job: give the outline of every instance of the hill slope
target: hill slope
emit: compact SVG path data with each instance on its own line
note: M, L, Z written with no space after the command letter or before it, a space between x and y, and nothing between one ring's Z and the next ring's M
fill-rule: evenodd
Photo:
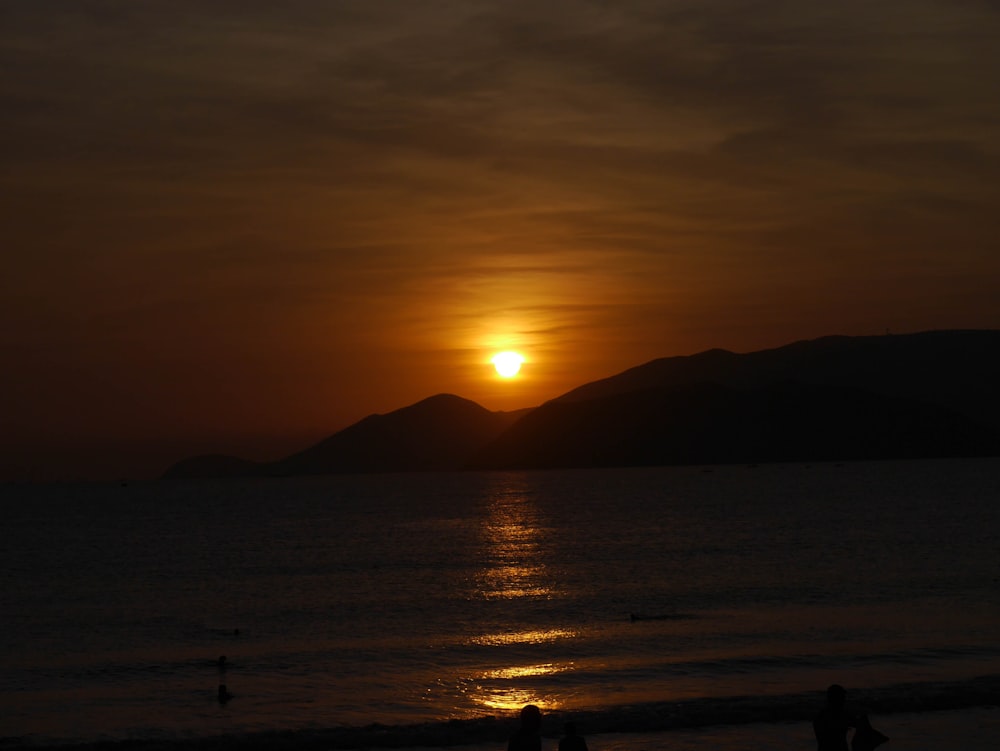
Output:
M912 400L889 397L850 387L783 382L750 389L739 389L712 383L696 383L626 392L582 401L552 401L534 410L473 458L468 467L484 469L621 466L875 459L991 455L1000 448L997 432L954 411Z
M739 354L717 349L686 357L661 358L598 381L585 384L559 397L555 401L579 401L644 389L710 382L741 389L751 389L788 381L862 389L877 394L920 401L951 408L974 419L1000 429L1000 330L967 331L932 331L913 334L860 337L833 336L793 343L779 348Z
M868 459L992 455L1000 452L1000 331L935 331L915 334L868 337L826 337L742 355L717 349L690 356L659 359L574 389L535 410L475 456L469 466L479 468L636 465L841 459Z
M533 410L494 412L454 395L441 394L385 415L372 415L309 448L273 463L253 463L231 457L197 457L180 462L166 472L168 477L279 475L522 467L550 467L994 455L1000 450L1000 331L937 331L916 334L869 337L827 337L743 355L715 349L691 356L658 359L608 378L583 385Z
M270 465L273 474L323 474L328 473L447 470L463 466L477 449L499 435L518 417L519 413L492 412L473 402L450 394L441 394L387 414L370 416L311 447Z
M267 476L445 470L460 468L467 463L472 455L513 423L524 412L492 412L471 401L449 394L440 394L387 414L371 415L312 446L275 462L256 463L222 455L195 457L178 462L165 472L167 479L246 476Z

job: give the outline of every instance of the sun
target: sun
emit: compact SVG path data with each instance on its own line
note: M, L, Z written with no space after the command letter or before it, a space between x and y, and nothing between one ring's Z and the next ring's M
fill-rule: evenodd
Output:
M520 354L513 351L504 351L495 355L491 360L499 376L503 378L511 378L517 375L526 359Z

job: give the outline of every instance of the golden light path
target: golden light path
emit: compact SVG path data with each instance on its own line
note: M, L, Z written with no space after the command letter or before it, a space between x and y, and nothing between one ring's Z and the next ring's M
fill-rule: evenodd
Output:
M483 635L472 639L473 643L490 646L498 646L518 644L539 644L560 639L572 638L576 635L574 631L559 629L552 629L544 631L534 631Z
M475 578L478 597L485 599L525 600L551 598L559 592L547 565L545 550L545 536L549 534L523 478L511 476L498 481L481 528L487 555ZM531 679L574 671L576 667L573 661L555 662L519 661L509 657L522 652L506 649L523 645L538 645L577 638L578 634L572 627L485 632L470 638L471 643L496 648L496 661L491 665L485 665L467 677L466 695L474 704L489 710L517 711L526 704L535 704L546 710L556 709L564 703L565 697ZM515 352L508 352L516 356L515 364L518 368L523 358ZM493 359L500 374L499 355Z
M549 710L557 708L563 703L558 695L546 692L539 693L538 688L529 688L520 684L519 679L530 678L573 671L576 667L572 661L561 664L549 663L501 667L485 670L477 676L473 695L476 702L486 708L493 710L508 710L515 711L530 703Z
M567 671L571 669L572 665L539 664L535 665L502 668L486 671L482 676L486 678L495 678L506 679L554 674Z

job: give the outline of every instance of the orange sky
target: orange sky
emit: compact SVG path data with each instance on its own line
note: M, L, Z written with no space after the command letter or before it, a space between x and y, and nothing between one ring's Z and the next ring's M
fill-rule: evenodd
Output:
M195 0L6 2L0 12L0 159L2 430L0 479L150 478L189 453L221 452L268 460L299 449L373 412L388 412L438 392L453 392L496 410L532 406L578 385L652 359L720 347L743 352L829 334L873 334L943 328L1000 328L1000 5L982 0L839 2L472 0L468 2ZM518 348L528 359L519 378L501 383L487 361L498 348Z

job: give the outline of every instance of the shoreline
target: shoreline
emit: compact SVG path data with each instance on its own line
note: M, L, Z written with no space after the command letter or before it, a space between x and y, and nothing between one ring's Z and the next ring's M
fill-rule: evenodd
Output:
M805 721L715 725L648 732L589 733L584 736L591 751L756 751L761 748L812 749L815 743L810 723ZM890 738L886 748L904 748L908 751L939 751L943 748L959 748L963 751L994 751L1000 732L1000 706L949 710L934 710L873 716L873 724ZM0 738L0 748L4 751L144 751L221 751L265 749L280 751L317 751L334 748L366 748L362 746L331 745L329 736L321 732L274 732L244 737L230 736L168 740L102 741L80 744L37 745L29 743L11 743L17 739ZM502 751L506 746L506 736L492 740L462 745L409 745L393 746L394 751ZM559 737L544 736L542 746L543 751L556 751Z
M804 694L752 697L717 697L676 702L651 703L602 711L565 713L547 712L543 720L543 749L556 747L564 721L574 720L592 751L665 751L704 749L809 748L813 742L811 719L822 705L822 691ZM367 726L259 731L246 734L77 740L42 739L36 736L0 737L0 751L178 751L189 748L207 751L274 749L290 751L321 751L361 749L489 751L505 748L507 737L517 723L512 715L405 725L372 724ZM849 707L870 716L875 727L890 737L907 737L907 751L953 747L969 751L992 751L1000 734L1000 674L958 682L909 683L870 689L850 689ZM924 737L929 739L926 746L918 745Z

